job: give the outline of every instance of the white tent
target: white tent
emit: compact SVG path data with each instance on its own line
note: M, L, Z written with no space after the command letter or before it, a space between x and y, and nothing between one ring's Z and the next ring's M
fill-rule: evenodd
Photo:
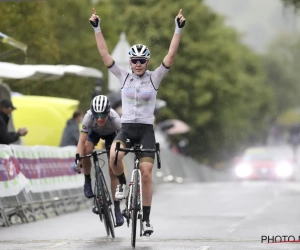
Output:
M113 51L112 56L117 64L122 67L126 69L129 73L130 72L129 63L129 59L128 52L130 48L130 46L127 40L126 41L126 36L124 32L122 32L120 36L120 39ZM108 86L109 90L113 92L115 91L119 91L120 89L119 79L108 70Z
M0 80L7 79L20 79L41 80L50 81L58 79L68 74L73 75L81 76L83 77L102 78L103 75L102 72L97 69L93 68L80 66L76 65L27 65L29 64L21 65L4 62L0 62Z

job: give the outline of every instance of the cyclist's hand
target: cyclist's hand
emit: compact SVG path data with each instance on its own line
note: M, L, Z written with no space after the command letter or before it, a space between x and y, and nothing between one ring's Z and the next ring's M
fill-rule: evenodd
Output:
M93 8L93 13L90 18L89 20L91 25L93 28L95 33L101 32L100 23L101 19L100 18L97 14L95 8Z
M175 33L181 33L181 31L185 24L185 19L183 15L182 14L182 9L180 9L178 14L175 18Z
M82 165L82 164L80 161L76 166L76 171L77 173L81 173Z
M20 128L18 131L18 132L21 136L25 136L28 132L27 128Z
M82 164L79 162L78 164L74 164L72 167L75 173L76 171L79 175L81 172Z

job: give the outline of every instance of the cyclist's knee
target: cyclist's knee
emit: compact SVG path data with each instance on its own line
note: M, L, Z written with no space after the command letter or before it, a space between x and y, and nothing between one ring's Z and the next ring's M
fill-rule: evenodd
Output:
M111 166L109 169L109 174L111 178L117 177L116 176L112 170Z
M117 165L120 165L122 162L124 156L125 155L121 152L118 153L118 158ZM114 166L115 154L114 152L113 155L111 151L110 156L110 166Z
M140 166L142 177L143 182L153 181L152 180L152 173L153 163L149 162L142 162L141 161Z
M142 180L144 184L146 182L147 183L152 181L152 172L148 171L142 171Z
M114 167L114 162L116 153L115 150L116 146L116 142L114 142L111 147L110 152L110 164L111 168ZM124 152L118 152L118 159L117 164L119 167L122 163L123 158L125 154ZM120 148L121 147L122 148L124 147L121 142Z

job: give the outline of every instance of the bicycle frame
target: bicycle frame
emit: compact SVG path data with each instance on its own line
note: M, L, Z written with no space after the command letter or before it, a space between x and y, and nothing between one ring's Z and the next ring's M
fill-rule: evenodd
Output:
M88 158L93 158L93 160L95 171L95 184L94 193L96 192L101 197L97 197L97 195L95 195L94 200L94 205L96 205L101 222L102 221L104 215L104 222L107 233L108 236L110 231L112 237L115 238L114 229L112 229L116 226L114 218L112 214L111 208L112 202L103 173L100 166L98 156L100 155L108 152L107 150L98 152L94 150L91 154L86 155L82 156L79 156L79 154L76 154L76 159L75 161L77 165L81 159ZM100 210L99 212L98 204L100 204ZM103 215L101 212L102 208L104 211ZM95 199L100 198L100 202ZM93 207L93 211L94 213L94 209Z
M132 225L133 230L132 237L132 246L135 247L136 229L136 220L140 218L140 236L142 236L142 220L143 216L142 205L143 204L142 197L142 178L140 168L140 156L142 152L155 152L157 157L157 166L159 170L161 167L160 156L159 143L156 142L155 149L143 149L141 144L135 143L133 148L120 148L120 142L116 142L116 152L114 162L114 166L117 166L118 154L119 151L133 153L135 154L134 163L134 168L132 172L129 193L126 199L127 203L127 223L129 227L129 221L131 217L130 215L132 211L136 211L137 217L133 220L135 225ZM138 185L137 190L137 197L134 197L133 192L134 183L136 174L136 170L138 172L137 176L138 180L137 185ZM136 205L132 203L133 199L137 199L136 203L137 207L133 207Z

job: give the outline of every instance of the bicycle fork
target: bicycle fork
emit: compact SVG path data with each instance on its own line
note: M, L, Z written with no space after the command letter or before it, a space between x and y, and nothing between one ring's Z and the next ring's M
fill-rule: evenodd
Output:
M138 171L138 192L137 199L138 213L137 217L140 221L140 236L142 236L142 220L143 216L142 201L142 186L141 179L142 181L141 175L141 171L138 169L134 169L132 173L131 180L130 184L129 185L130 187L129 192L129 196L127 207L127 211L130 211L130 215L133 209L131 204L132 202L133 197L131 196L133 195L134 181L135 171Z

